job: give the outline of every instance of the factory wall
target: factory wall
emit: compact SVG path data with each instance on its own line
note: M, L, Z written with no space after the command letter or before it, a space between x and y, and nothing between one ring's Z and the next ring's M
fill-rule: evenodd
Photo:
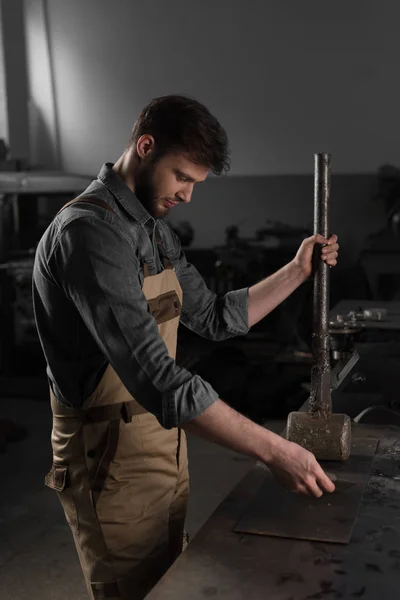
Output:
M201 2L182 0L116 0L111 3L107 0L52 0L45 3L47 7L64 167L70 171L95 171L103 160L120 152L137 113L152 97L175 92L187 92L204 101L226 126L232 145L232 173L236 175L294 174L310 172L310 155L317 151L331 150L336 172L373 172L382 163L398 159L398 137L397 130L400 84L397 76L400 41L397 30L400 7L395 0L338 2L327 4L318 0L269 2L264 0L205 0ZM41 54L33 58L42 61Z
M5 80L4 48L2 43L0 43L0 139L8 140L9 133L8 132L7 109L7 100L5 90L6 89ZM0 5L0 33L3 29L2 9Z
M230 222L240 222L243 211L252 211L248 223L260 224L270 217L289 222L308 221L312 205L312 186L313 152L331 151L333 172L339 174L361 174L351 178L352 186L344 188L338 184L337 210L341 207L337 222L346 239L357 250L360 240L383 221L383 213L369 200L371 176L385 161L396 164L398 157L397 126L400 89L396 64L400 42L396 31L400 7L395 1L368 2L364 0L340 1L329 5L313 0L301 4L295 0L279 2L224 0L198 2L153 0L117 0L111 4L105 0L50 0L25 0L30 7L45 6L48 21L49 51L51 56L55 105L54 139L59 138L61 163L66 171L78 173L96 173L105 160L114 161L121 153L138 112L152 97L177 92L189 93L205 103L226 127L232 147L232 168L230 176L220 181L213 179L185 214L193 223L197 233L195 244L201 246L223 241L223 229ZM31 71L39 67L32 40L32 27L27 13L27 30L31 51ZM211 207L215 210L212 234L209 228ZM358 228L354 239L352 234L356 222Z
M0 108L3 118L6 117L7 121L2 128L0 137L4 136L11 149L13 158L27 158L29 153L27 99L28 95L25 40L23 28L24 16L24 9L23 0L0 1L0 44L3 46L0 59L2 63L2 76L0 76Z
M52 62L53 53L50 44L50 28L48 18L47 3L43 0L24 0L29 91L30 91L28 104L29 120L30 161L32 165L53 168L61 167L59 132L57 117L59 113L56 103L57 94L53 75Z

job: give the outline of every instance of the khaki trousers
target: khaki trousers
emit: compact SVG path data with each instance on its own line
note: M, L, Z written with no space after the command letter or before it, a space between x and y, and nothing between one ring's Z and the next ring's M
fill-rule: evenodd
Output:
M110 406L97 407L104 412L96 414L96 407L87 408L84 419L76 410L66 408L51 394L54 424L52 437L54 460L52 468L46 479L46 484L56 490L71 528L90 596L95 600L120 598L134 600L143 598L166 571L182 550L184 524L189 490L186 442L185 433L178 429L166 430L161 427L155 417L147 412L130 415L130 404L115 405L120 418L92 422L105 416Z

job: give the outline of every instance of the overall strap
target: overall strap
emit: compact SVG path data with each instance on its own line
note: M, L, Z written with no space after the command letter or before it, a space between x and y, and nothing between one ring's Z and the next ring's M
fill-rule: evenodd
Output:
M76 203L80 202L92 204L99 206L113 213L115 212L105 201L99 198L83 197L77 197L66 203L58 212L56 216L61 213L64 209L73 204Z

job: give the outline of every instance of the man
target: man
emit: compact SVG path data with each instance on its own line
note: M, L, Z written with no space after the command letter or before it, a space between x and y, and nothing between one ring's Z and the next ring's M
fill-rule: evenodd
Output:
M142 112L133 128L127 148L115 164L105 164L96 180L75 200L59 212L41 239L36 254L33 287L37 327L48 366L53 422L53 464L45 483L57 491L72 531L91 598L143 598L181 551L188 487L185 430L264 462L280 482L292 491L318 496L335 488L311 453L248 420L221 401L210 384L174 363L178 321L202 336L216 340L245 334L311 275L314 244L324 244L321 258L334 267L339 250L336 235L327 240L318 235L304 240L293 261L273 275L249 288L233 291L220 298L209 290L196 269L187 262L176 235L163 219L176 203L190 202L194 186L204 181L211 169L216 175L228 169L228 142L223 128L202 104L184 96L169 96L153 100Z

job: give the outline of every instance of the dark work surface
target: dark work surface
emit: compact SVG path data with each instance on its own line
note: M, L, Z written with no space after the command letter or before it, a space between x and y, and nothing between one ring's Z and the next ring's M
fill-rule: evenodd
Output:
M305 541L235 533L234 528L240 516L257 493L265 479L265 467L256 465L227 497L196 536L187 549L148 596L147 600L203 599L211 597L235 600L304 600L332 598L374 600L381 598L398 598L400 586L400 430L392 426L355 425L353 436L361 438L379 438L380 444L372 464L370 478L360 506L350 543L346 545Z
M377 446L376 439L358 440L353 443L350 458L343 462L334 461L321 463L325 471L333 473L337 476L336 491L332 494L325 494L319 499L292 493L280 486L268 472L254 501L249 504L236 526L234 531L289 538L340 543L349 543L362 496L369 478L370 470Z

